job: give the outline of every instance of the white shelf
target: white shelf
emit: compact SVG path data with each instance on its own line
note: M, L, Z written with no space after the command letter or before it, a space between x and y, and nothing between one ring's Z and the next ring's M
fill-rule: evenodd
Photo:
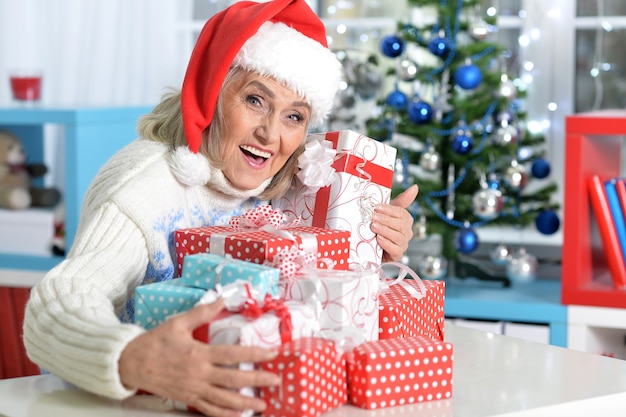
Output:
M626 359L626 309L570 305L568 308L568 339L567 346L571 349L615 357L621 359Z

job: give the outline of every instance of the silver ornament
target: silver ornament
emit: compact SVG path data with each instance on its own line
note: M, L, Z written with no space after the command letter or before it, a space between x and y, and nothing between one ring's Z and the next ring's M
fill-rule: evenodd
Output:
M434 172L440 169L441 165L441 158L439 154L435 150L434 146L430 145L425 152L421 153L419 164L423 169L430 172Z
M493 138L494 144L503 146L510 144L516 144L518 141L518 131L516 127L512 125L507 122L502 122L501 126L497 129Z
M405 179L407 175L407 168L401 158L397 158L396 160L394 173L393 182L396 185L400 186L405 183Z
M508 187L518 191L524 188L528 181L528 174L526 168L522 165L521 165L514 159L506 170L503 178Z
M402 80L408 82L416 80L418 69L418 65L413 61L407 58L400 60L397 66L396 71L397 76Z
M422 259L418 266L418 271L422 279L439 279L444 277L447 273L447 269L448 263L445 257L439 256L429 255Z
M480 190L475 193L472 198L474 214L483 220L490 220L498 217L502 210L504 203L504 199L501 190L487 187Z
M491 26L483 20L474 21L470 26L469 30L470 36L474 39L478 41L482 41L486 40L489 35L491 31Z
M537 279L538 262L535 256L526 252L525 248L520 248L516 253L512 255L506 265L507 278L515 283L528 283Z
M423 240L427 238L427 230L425 218L424 216L421 216L419 221L415 222L414 222L412 230L413 234L413 239L417 241Z
M497 265L502 266L506 265L508 261L511 256L511 250L508 246L503 243L500 243L494 247L490 252L490 258L493 263Z

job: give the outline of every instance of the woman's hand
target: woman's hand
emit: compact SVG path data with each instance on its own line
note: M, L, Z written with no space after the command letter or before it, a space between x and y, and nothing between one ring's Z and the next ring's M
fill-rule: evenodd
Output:
M144 390L169 399L181 401L208 416L239 416L242 410L251 409L257 412L263 411L266 406L262 399L240 395L237 390L244 387L276 386L280 384L280 378L272 373L257 370L245 371L237 369L237 365L242 362L260 362L272 359L276 353L262 348L233 345L211 345L193 339L192 332L196 328L213 320L223 308L223 300L211 304L198 306L189 311L171 318L161 325L134 339L122 352L119 362L119 373L122 381L126 386Z
M377 234L377 242L383 250L382 262L400 261L407 248L410 240L413 236L413 219L410 213L405 209L416 199L418 192L418 185L413 185L400 194L388 204L380 204L375 208L371 226L372 231Z

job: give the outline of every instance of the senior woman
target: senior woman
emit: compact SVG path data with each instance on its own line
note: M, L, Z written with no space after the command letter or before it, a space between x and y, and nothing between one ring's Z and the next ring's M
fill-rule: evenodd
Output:
M65 260L47 274L33 290L25 314L24 341L30 358L44 369L81 388L106 397L121 399L131 396L140 389L190 405L208 416L238 415L243 410L261 411L266 407L263 400L240 395L236 389L247 386L268 386L280 383L276 375L258 370L243 371L234 366L241 362L257 362L270 359L275 352L255 347L207 345L193 340L192 330L216 316L223 307L221 301L192 309L147 332L133 323L133 291L140 284L169 280L175 276L173 231L180 228L226 224L229 219L282 194L290 182L309 127L320 125L329 112L341 77L340 64L327 46L324 25L303 0L278 0L262 3L240 1L214 16L205 24L190 59L181 91L168 93L155 108L138 122L139 139L122 149L102 167L86 194L75 241ZM405 209L418 194L415 185L388 205L377 206L372 225L387 260L399 259L411 238L411 217Z

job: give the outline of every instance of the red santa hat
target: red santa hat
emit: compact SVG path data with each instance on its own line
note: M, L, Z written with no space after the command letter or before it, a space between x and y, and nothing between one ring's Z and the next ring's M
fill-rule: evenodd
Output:
M303 96L312 108L311 126L319 126L330 111L341 77L341 65L336 56L328 49L325 26L304 0L274 0L263 3L240 1L212 17L204 26L193 50L182 87L181 104L183 123L189 150L193 153L197 153L202 142L202 133L210 124L213 118L218 96L229 67L235 65L275 78Z

